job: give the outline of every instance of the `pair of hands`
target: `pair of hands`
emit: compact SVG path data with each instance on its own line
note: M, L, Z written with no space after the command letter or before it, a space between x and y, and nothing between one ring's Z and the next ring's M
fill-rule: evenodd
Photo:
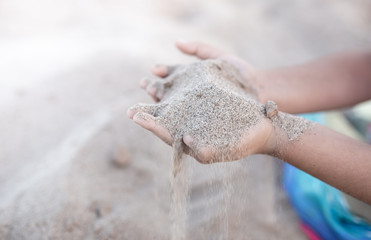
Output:
M241 88L253 87L256 91L257 97L259 100L259 90L258 71L256 70L243 60L233 55L201 42L191 42L177 41L176 45L179 50L186 54L198 57L200 59L222 59L234 65L240 72L243 77L243 81L241 84ZM252 154L263 153L270 153L274 151L275 145L273 125L268 118L261 119L261 121L242 136L239 143L229 149L228 154L231 160L237 160ZM151 105L138 104L127 111L127 115L136 123L142 127L150 131L169 145L172 145L173 141L172 137L167 129L158 122L155 116L151 115ZM173 66L157 65L151 70L157 80L144 79L140 83L141 88L146 90L156 103L160 102L167 88L166 79L172 72ZM183 135L183 141L186 146L186 153L190 154L197 160L202 163L208 163L217 161L223 159L217 154L221 154L220 151L216 151L210 147L203 147L199 149L193 143L193 137L189 135Z

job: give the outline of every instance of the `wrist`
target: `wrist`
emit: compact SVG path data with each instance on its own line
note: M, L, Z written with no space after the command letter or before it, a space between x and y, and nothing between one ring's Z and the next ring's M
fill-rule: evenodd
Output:
M286 132L281 128L277 126L275 126L272 122L273 128L272 132L267 142L265 150L265 154L275 157L282 159L284 152L284 150L288 144L289 141Z
M263 104L269 100L273 100L276 102L277 100L272 98L269 93L270 83L270 81L269 81L272 77L269 71L267 70L255 69L254 72L254 76L252 80L253 82L258 99L259 102Z
M289 114L282 112L278 112L278 114L270 119L273 126L273 130L268 143L267 141L267 154L280 158L284 158L289 146L294 142L300 141L301 135L307 131L313 128L315 124L312 122L299 116Z
M280 150L278 148L279 131L275 127L270 119L264 117L261 122L256 125L246 137L244 140L245 145L245 149L249 150L245 154L245 156L256 154L264 154L273 155Z
M275 126L271 120L269 120L271 126L271 130L268 136L265 144L263 150L262 148L262 153L265 154L272 156L277 157L280 155L283 144L284 146L286 141L285 135L281 128Z

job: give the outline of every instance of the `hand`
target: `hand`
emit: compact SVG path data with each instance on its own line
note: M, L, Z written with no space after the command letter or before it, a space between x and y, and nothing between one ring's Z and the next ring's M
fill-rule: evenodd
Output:
M208 59L221 59L226 61L232 64L239 69L243 79L243 82L239 82L241 87L247 89L253 89L255 94L260 102L263 103L261 96L262 92L258 89L260 89L259 81L257 79L259 75L259 71L254 68L249 64L242 59L234 55L201 42L191 42L177 41L176 45L179 50L184 53L198 58L203 60ZM160 101L163 95L164 89L162 85L159 81L149 81L148 79L144 79L140 82L140 86L147 91L147 92L156 102ZM156 76L160 78L166 78L177 66L155 65L152 70L152 73Z
M220 149L213 149L209 146L199 147L194 142L192 136L188 135L183 136L183 141L185 145L185 153L189 154L202 163L209 163L217 161L226 161L220 156L228 156L228 160L237 160L249 155L259 153L268 153L273 150L274 140L273 127L269 119L263 117L260 122L243 135L236 145L220 151ZM242 88L251 89L251 82L253 82L255 72L252 67L239 58L202 43L194 42L189 43L177 42L177 47L183 52L187 54L194 55L202 59L215 58L222 59L231 63L239 69L243 79L240 85ZM154 114L159 105L155 104L138 104L128 110L128 116L134 120L139 125L153 133L169 145L173 145L173 140L168 130L160 124ZM154 80L143 79L140 83L141 87L145 89L153 99L157 102L161 100L165 93L169 83L166 81L166 77L170 75L176 67L170 67L162 65L158 65L153 68L153 73L160 79Z

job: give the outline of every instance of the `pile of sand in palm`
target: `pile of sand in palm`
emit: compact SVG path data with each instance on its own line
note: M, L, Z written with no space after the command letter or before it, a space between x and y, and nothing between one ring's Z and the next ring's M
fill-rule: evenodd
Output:
M219 156L227 157L228 150L240 141L242 135L246 133L261 120L268 117L272 120L274 126L279 127L286 132L289 141L296 139L304 131L311 126L310 122L302 118L278 112L275 104L269 100L265 105L258 102L254 89L248 86L240 74L239 70L229 63L222 60L204 60L192 64L176 66L163 81L155 83L163 96L159 103L150 107L143 105L144 110L156 117L157 122L168 129L174 141L174 151L182 153L184 145L182 141L184 134L191 135L196 148L207 147L220 152ZM225 160L236 160L234 159L221 159Z

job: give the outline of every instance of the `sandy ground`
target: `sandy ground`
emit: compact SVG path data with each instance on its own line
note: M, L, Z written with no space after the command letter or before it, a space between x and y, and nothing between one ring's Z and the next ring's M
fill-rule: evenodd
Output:
M172 1L168 0L152 1L49 1L1 0L0 5L0 204L0 239L169 239L169 219L170 189L169 181L171 149L147 132L130 122L125 115L127 107L139 101L150 102L150 98L138 89L138 80L149 73L150 66L155 63L184 63L192 60L176 52L172 43L176 38L201 39L237 53L258 67L272 67L297 63L344 49L369 47L371 40L371 2L361 0L351 1L267 1ZM204 166L189 160L195 166L191 179L187 235L191 239L305 239L297 228L297 221L278 185L278 163L268 157L255 156L229 165ZM129 156L129 163L123 167L114 164L113 159L118 150ZM221 207L229 213L227 217L219 215ZM222 184L228 179L229 185Z

